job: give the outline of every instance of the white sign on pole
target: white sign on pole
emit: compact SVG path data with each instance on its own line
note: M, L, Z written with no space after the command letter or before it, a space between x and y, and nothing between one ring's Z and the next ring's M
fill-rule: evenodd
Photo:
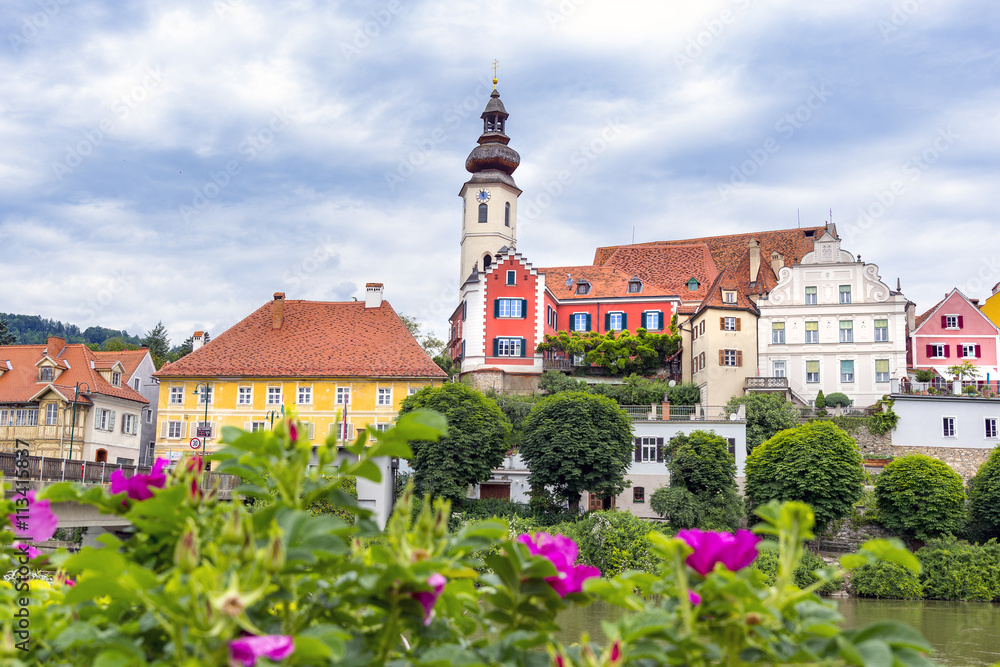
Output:
M201 447L202 443L199 438L195 437L196 438L191 438L189 444L192 449L198 449Z

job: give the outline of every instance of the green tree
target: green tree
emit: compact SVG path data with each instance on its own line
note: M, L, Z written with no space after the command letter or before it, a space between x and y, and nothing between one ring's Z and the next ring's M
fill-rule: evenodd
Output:
M963 529L966 511L966 496L961 477L944 462L924 455L917 454L896 459L884 468L875 480L875 491L881 522L885 527L907 537L924 540L948 534L957 534Z
M445 415L448 425L448 434L437 442L419 441L411 443L413 454L411 465L414 471L414 480L420 492L460 502L467 498L468 486L489 480L492 470L504 461L512 426L496 403L479 392L459 383L447 383L438 387L427 387L403 400L400 411L400 416L419 409L430 409Z
M161 320L155 327L146 334L142 341L142 345L148 348L151 356L157 369L159 369L165 362L169 360L169 339L165 328Z
M816 397L814 406L816 410L821 410L825 409L827 404L826 399L822 390L819 390Z
M781 431L794 427L799 415L793 404L778 393L764 392L754 392L741 396L734 396L727 402L726 411L727 416L736 413L740 405L746 405L746 416L747 450L749 454L759 445Z
M554 334L546 334L536 349L540 352L556 350L571 356L584 356L585 363L601 367L613 375L628 375L634 373L647 374L662 366L668 358L678 352L681 340L677 327L677 319L675 315L668 330L663 333L650 332L643 328L638 328L633 334L628 331L610 331L604 334L596 332L569 332L561 331Z
M424 334L421 332L422 324L416 318L401 314L399 316L403 323L429 356L433 358L441 354L445 346L445 342L437 338L432 334Z
M451 357L444 353L443 353L433 357L433 361L444 371L447 373L449 378L454 377L459 372L460 368Z
M131 343L120 337L115 337L107 338L100 346L101 351L120 351L135 350L139 349L139 346Z
M11 332L6 321L7 320L0 319L0 345L13 345L17 343L17 338L15 334Z
M578 511L581 493L587 491L607 496L619 495L628 485L624 477L633 450L631 419L619 406L609 398L581 392L561 392L538 401L525 421L520 451L530 471L529 482L535 488L550 487L555 495L568 503L571 512Z
M835 392L825 397L825 402L827 406L840 407L847 407L851 405L851 399L845 394L841 392Z
M981 465L976 474L970 481L968 485L969 513L969 529L971 537L979 541L986 541L992 538L1000 538L1000 446L996 446L992 451L987 461Z
M169 356L170 361L175 361L189 354L193 351L193 335L187 338L181 345L172 350ZM203 345L210 342L210 334L206 331L203 338Z
M746 481L745 490L748 508L752 509L773 500L795 500L810 504L815 515L817 526L822 527L828 522L846 515L861 495L864 479L861 454L852 438L836 426L827 422L812 422L793 429L784 430L755 448L746 461Z
M961 381L967 378L970 379L975 379L979 377L979 369L970 360L966 360L961 363L947 367L946 371L953 377Z
M667 455L670 474L670 487L658 489L651 499L651 507L662 516L669 517L671 527L676 529L689 528L736 530L739 526L743 513L736 485L736 466L725 439L710 431L696 430L687 435L679 434L670 440Z

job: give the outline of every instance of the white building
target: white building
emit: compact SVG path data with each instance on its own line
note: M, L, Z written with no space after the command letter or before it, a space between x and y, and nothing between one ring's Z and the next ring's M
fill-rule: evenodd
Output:
M819 390L826 394L843 392L858 406L868 406L892 390L892 382L906 375L907 317L908 300L899 292L891 289L880 279L877 265L862 262L840 247L841 242L829 227L814 243L814 250L803 257L800 263L782 268L779 273L778 284L757 304L760 311L758 323L758 376L786 378L793 394L804 401L814 401Z

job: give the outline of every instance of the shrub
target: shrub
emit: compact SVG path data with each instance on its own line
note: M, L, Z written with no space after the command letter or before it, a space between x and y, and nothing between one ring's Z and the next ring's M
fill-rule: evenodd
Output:
M825 397L823 391L819 390L816 398L814 407L818 410L823 410L827 405Z
M957 534L964 526L966 497L961 477L943 462L924 455L910 455L895 460L886 466L875 482L875 490L882 524L890 530L907 537L924 540L946 534Z
M979 469L968 485L969 513L969 535L979 541L985 541L991 538L1000 538L1000 446L994 448L988 459Z
M869 419L868 424L868 430L875 435L881 435L895 428L899 420L899 415L893 411L894 400L885 395L872 406L876 409L874 413Z
M733 396L726 404L726 415L735 414L741 404L746 404L746 414L747 452L751 452L759 445L781 431L794 427L798 419L799 414L793 404L778 393L755 392L740 396Z
M806 588L819 580L813 572L827 566L826 562L811 551L805 550L793 571L792 578L796 586L800 588ZM774 585L780 565L778 549L759 549L759 553L752 566L762 574L768 586ZM828 581L817 589L817 593L824 595L829 595L842 589L842 581Z
M1000 601L1000 545L993 539L983 545L974 545L949 537L931 541L916 553L923 569L921 579L925 598L947 600Z
M855 595L861 597L867 597L897 599L923 599L923 587L917 574L910 570L895 564L883 561L875 564L862 566L853 572L850 583L851 592Z
M851 405L851 400L846 394L839 392L835 392L826 397L826 406L843 407L847 407Z
M830 521L846 515L861 495L864 478L861 455L853 440L837 426L823 422L814 422L783 431L756 448L747 458L745 491L748 507L752 509L773 500L797 500L810 504L815 515L817 525L821 527Z
M660 561L653 552L648 536L652 528L649 522L626 512L613 510L592 512L579 521L552 526L546 530L552 534L562 534L575 540L579 548L580 562L597 567L606 578L628 570L655 572Z
M916 381L924 383L931 382L936 375L935 371L931 369L917 369L914 373Z

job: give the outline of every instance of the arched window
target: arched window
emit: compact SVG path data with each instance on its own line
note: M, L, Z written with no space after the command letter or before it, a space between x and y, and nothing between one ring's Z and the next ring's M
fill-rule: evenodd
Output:
M510 227L510 204L509 202L505 204L505 226Z
M104 449L99 449L96 451L95 462L107 462L107 451Z
M487 223L487 215L488 209L486 203L479 204L479 212L478 223Z
M484 256L483 262L483 266L484 270L486 270L490 268L492 263L492 259L491 255L488 254Z

